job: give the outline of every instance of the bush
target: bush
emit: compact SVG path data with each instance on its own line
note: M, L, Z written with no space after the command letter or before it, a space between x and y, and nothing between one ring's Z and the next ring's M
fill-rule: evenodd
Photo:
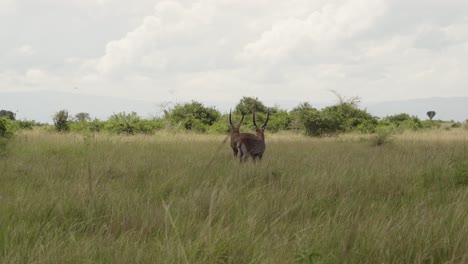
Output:
M112 115L107 122L101 122L96 119L89 123L90 131L98 132L102 129L108 130L108 131L120 134L152 133L156 129L160 129L164 127L164 121L159 119L155 120L148 120L142 119L134 112L128 113L123 112Z
M392 124L401 130L409 129L413 130L417 130L424 127L423 123L421 121L418 117L414 116L411 116L405 113L401 113L401 114L394 115L385 117L384 120L385 120Z
M441 123L440 121L430 120L423 120L425 121L421 121L421 124L422 128L428 129L439 128L441 127Z
M140 131L140 126L141 118L134 112L129 113L121 112L122 113L113 114L106 123L104 127L107 130L120 134L134 134Z
M16 119L15 120L16 114L14 112L7 110L0 110L0 118L6 118L10 120L15 121Z
M292 121L292 117L287 111L283 110L276 109L272 109L269 121L267 125L267 130L273 132L277 132L281 130L285 130L288 129ZM256 123L259 125L261 124Z
M376 133L370 139L371 145L374 146L380 146L389 143L393 140L393 129L389 127L380 127L376 129Z
M245 115L250 115L252 114L254 110L258 113L267 113L268 109L267 108L258 98L250 97L243 97L236 106L235 108L235 112L242 113L247 114Z
M68 132L70 129L68 121L68 111L66 110L61 110L54 115L53 119L55 127L55 129L59 132Z
M378 125L378 121L375 119L373 120L365 120L360 123L356 128L357 130L358 131L362 133L375 133Z
M188 130L192 130L202 132L204 132L219 119L221 115L219 111L212 107L206 107L202 104L198 102L193 101L190 103L183 104L181 105L177 105L172 109L166 112L165 117L168 120L174 125L177 126L179 125Z
M316 136L327 134L333 134L355 130L365 132L374 132L378 124L377 119L365 111L358 108L353 104L344 102L337 105L327 107L319 111L306 103L302 104L291 112L293 117L290 123L293 123L294 117L298 118L302 124L307 135Z
M7 118L3 117L1 117L0 120L0 138L9 138L13 136L16 130L16 127L14 122Z
M36 126L38 124L34 121L30 120L20 120L16 121L17 124L19 129L26 129L30 130L34 127L32 126Z
M207 132L212 133L216 133L223 134L228 133L230 132L230 128L228 122L226 121L228 117L226 116L224 116L221 118L208 128ZM227 118L224 118L225 117Z

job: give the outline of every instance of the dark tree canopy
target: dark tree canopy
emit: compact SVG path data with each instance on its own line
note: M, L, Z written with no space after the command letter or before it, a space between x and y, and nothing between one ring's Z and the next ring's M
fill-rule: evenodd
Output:
M266 106L260 101L255 97L243 97L236 106L235 111L236 112L246 114L244 115L252 114L254 110L257 112L263 113L267 113L268 110Z
M75 114L75 119L78 121L83 122L87 122L91 120L91 117L89 113L82 112Z
M14 121L16 116L16 114L14 112L6 110L0 110L0 117L6 117L6 118Z
M300 103L299 105L292 109L291 113L294 114L299 114L305 111L318 111L308 102L302 102L304 103Z
M53 118L54 124L57 131L62 132L66 132L70 130L68 122L68 119L69 115L67 110L61 110L55 114Z
M176 124L180 124L186 129L191 129L203 131L206 129L206 126L211 126L219 119L221 115L219 111L212 107L206 107L201 103L194 101L190 102L192 103L178 104L172 109L166 113L166 117L174 123Z

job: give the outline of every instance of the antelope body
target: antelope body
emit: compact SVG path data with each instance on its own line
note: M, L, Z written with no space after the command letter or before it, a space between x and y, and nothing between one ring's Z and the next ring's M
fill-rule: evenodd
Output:
M238 153L238 143L239 137L243 136L246 137L252 137L256 136L254 134L244 133L240 133L240 126L241 126L244 119L244 114L242 114L242 118L238 125L236 126L232 123L231 112L231 110L229 115L230 133L230 145L233 151L234 156L237 157Z
M257 159L261 160L266 149L264 131L269 119L270 113L268 110L267 118L264 124L260 128L256 125L255 116L255 111L253 114L253 121L256 131L256 135L250 134L244 135L240 134L237 139L237 148L239 152L238 157L239 155L240 161L246 161L250 155L255 161Z

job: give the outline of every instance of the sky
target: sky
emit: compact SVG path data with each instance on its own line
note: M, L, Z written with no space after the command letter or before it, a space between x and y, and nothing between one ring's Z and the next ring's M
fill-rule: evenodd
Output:
M0 92L24 92L52 91L160 102L169 101L233 102L233 106L243 96L254 96L271 105L278 101L325 102L337 99L329 90L334 90L344 96L358 96L367 102L376 102L435 97L468 97L468 0L291 0L287 1L271 0L242 1L238 0L161 1L149 0L0 0Z

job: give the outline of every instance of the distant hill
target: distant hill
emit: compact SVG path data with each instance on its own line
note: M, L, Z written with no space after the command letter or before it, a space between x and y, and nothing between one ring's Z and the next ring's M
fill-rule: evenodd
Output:
M129 112L134 111L145 117L155 116L160 113L160 108L156 102L151 102L110 97L85 95L47 91L39 91L37 92L28 92L0 93L0 109L10 110L17 113L17 119L23 119L34 120L45 123L53 123L52 118L53 114L62 109L66 109L73 115L80 112L89 112L92 118L106 119L112 114L124 111Z
M417 116L421 119L428 119L426 113L431 110L436 112L434 119L447 120L464 121L468 119L468 97L452 97L448 98L433 98L417 99L402 101L394 101L370 103L364 104L368 111L369 112L376 116L383 117L400 113L406 113Z
M97 96L58 92L48 91L39 91L35 92L24 92L0 93L0 109L10 110L17 113L17 119L25 119L34 120L45 123L52 123L52 115L56 112L62 109L67 109L73 115L79 112L88 112L93 118L106 119L112 114L124 111L129 112L134 111L145 118L157 116L162 114L161 102L151 102L139 100L117 98L104 96ZM450 98L430 98L401 101L377 102L363 102L360 107L368 109L366 110L376 116L383 117L400 113L407 113L411 115L415 115L422 119L427 119L426 112L432 110L437 112L435 119L462 121L468 119L468 97L452 97ZM214 106L219 110L223 112L227 112L236 105L237 101L229 102L211 102L202 102L208 106ZM296 101L298 102L279 100L275 102L266 102L268 106L276 104L283 108L290 110L303 101ZM310 102L314 107L321 108L329 104L321 102Z

